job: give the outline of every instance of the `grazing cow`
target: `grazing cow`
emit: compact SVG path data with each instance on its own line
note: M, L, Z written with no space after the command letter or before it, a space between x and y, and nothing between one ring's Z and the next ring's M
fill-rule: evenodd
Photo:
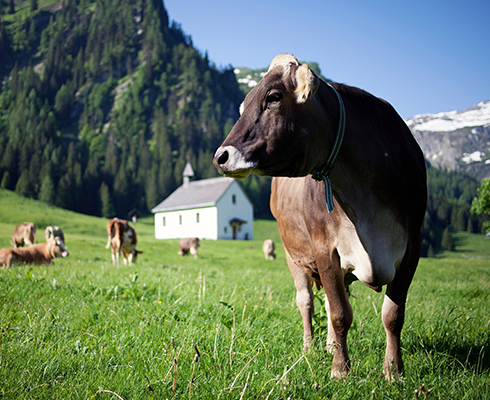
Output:
M186 255L190 252L194 257L196 260L197 258L197 250L200 244L200 240L196 237L194 238L184 238L179 241L179 249L180 249L178 254L182 256Z
M269 239L266 239L263 244L263 250L265 257L266 260L273 260L277 257L276 256L274 252L275 248L275 244L273 240Z
M33 244L26 247L13 249L7 248L0 249L0 266L8 267L15 264L51 264L52 260L57 257L67 257L69 254L64 244L59 237L55 237L55 238L44 243Z
M106 230L108 235L108 241L106 245L106 249L109 249L111 246L111 241L114 235L114 224L118 222L128 225L126 220L122 220L118 218L114 218L108 222L106 226Z
M59 237L65 244L65 240L63 231L57 226L50 226L46 227L45 232L46 241L53 240L55 237Z
M124 258L124 264L131 266L133 262L136 262L138 253L139 254L144 252L136 249L137 239L135 230L124 220L115 218L108 222L106 229L109 237L107 248L111 247L113 264L117 264L118 267L121 252Z
M344 377L351 368L347 349L347 334L353 319L352 309L348 299L350 283L357 279L379 293L386 284L382 315L387 342L383 371L388 382L403 373L400 338L404 319L407 293L418 263L421 243L420 230L425 213L427 196L425 159L421 150L407 126L390 104L360 89L337 83L329 85L319 79L305 63L301 65L293 55L281 54L273 60L265 76L246 97L241 107L241 116L222 145L216 152L213 162L221 174L242 179L251 173L272 176L271 210L277 220L288 263L297 291L297 303L304 323L304 349L309 348L312 338L312 321L314 302L311 286L313 282L325 289L329 328L326 348L333 353L332 377Z
M35 243L35 239L36 227L32 222L24 222L17 225L14 229L12 236L12 244L14 248L20 247L25 245L29 246Z

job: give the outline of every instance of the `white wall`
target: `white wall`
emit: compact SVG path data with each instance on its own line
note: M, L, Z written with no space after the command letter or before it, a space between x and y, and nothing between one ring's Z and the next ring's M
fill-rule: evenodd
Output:
M242 225L237 233L236 240L244 240L246 236L249 240L253 240L253 206L243 192L238 183L235 180L228 188L217 203L218 213L218 239L233 240L233 230L229 223L230 219L237 218L248 222Z
M214 240L218 239L217 222L217 207L202 208L155 213L155 238L160 239L185 238L188 237L197 237L201 239L210 239Z

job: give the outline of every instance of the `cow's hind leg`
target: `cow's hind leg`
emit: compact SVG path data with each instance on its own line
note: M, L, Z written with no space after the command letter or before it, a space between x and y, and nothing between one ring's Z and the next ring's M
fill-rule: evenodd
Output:
M116 261L115 250L113 247L111 250L113 265L116 265Z
M286 258L288 266L293 277L295 286L297 291L296 299L297 305L301 314L304 328L303 347L303 351L307 351L310 347L313 338L312 319L314 312L314 296L311 287L311 283L302 268L298 267L292 260L287 251L286 252Z
M398 378L402 375L404 368L401 352L401 345L400 341L402 328L404 323L405 310L405 306L408 290L417 266L419 256L420 246L414 246L409 243L408 250L399 267L393 281L387 285L386 293L382 309L382 320L385 328L387 339L387 344L385 358L383 368L383 372L386 380L391 381Z
M197 259L197 248L195 247L191 247L190 252L194 257L194 259Z

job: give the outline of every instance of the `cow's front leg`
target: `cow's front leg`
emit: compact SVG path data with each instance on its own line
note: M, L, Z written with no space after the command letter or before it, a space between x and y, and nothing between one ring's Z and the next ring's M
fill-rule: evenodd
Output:
M325 254L316 256L322 283L327 297L326 305L328 316L329 330L327 338L327 348L333 355L331 374L332 378L344 378L350 369L350 361L347 349L347 334L353 320L353 314L344 283L344 275L340 265L340 258L336 250L331 257Z
M327 342L325 348L326 351L331 354L335 354L334 353L336 342L336 338L335 329L333 325L331 316L330 315L330 309L328 299L326 295L325 296L325 308L327 315L328 323L328 327Z
M314 312L314 298L309 279L302 268L297 266L292 260L287 251L285 251L287 263L294 280L294 283L297 291L296 300L297 305L302 317L304 330L303 347L303 351L309 350L313 339L312 319Z

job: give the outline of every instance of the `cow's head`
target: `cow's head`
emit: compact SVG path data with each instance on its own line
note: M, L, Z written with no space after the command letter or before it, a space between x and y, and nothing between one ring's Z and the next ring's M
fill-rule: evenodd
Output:
M52 239L48 240L49 252L52 258L61 257L66 257L70 254L69 253L63 242L60 238L56 236Z
M25 241L27 245L33 244L36 242L35 238L36 230L37 230L36 226L32 223L28 223L27 228L28 232L27 237L30 242L31 243L27 243L27 242L24 238L24 243Z
M241 179L252 173L259 175L280 176L305 176L323 164L328 155L324 149L329 143L324 130L329 129L325 109L315 95L320 84L320 80L310 69L307 64L300 65L296 57L289 54L282 54L275 57L266 74L262 79L246 97L240 109L241 116L226 139L216 152L213 162L218 171L223 175ZM322 156L318 153L322 149Z

